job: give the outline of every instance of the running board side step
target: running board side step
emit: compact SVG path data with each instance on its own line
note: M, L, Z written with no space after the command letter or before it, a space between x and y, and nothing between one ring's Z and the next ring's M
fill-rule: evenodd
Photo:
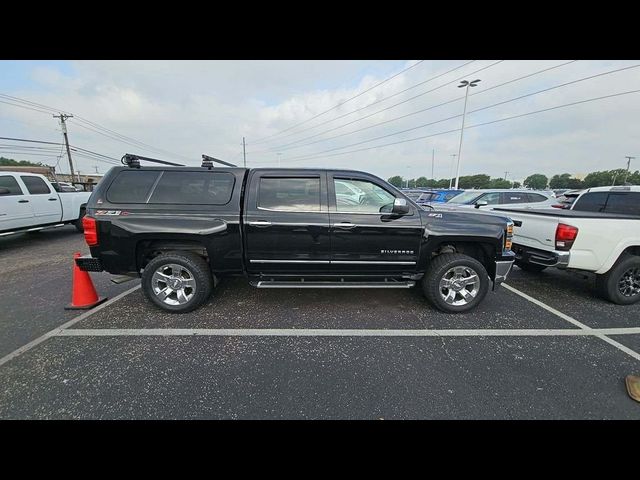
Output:
M415 281L362 282L348 281L341 282L339 281L258 281L249 283L256 288L406 288L411 288L415 286Z

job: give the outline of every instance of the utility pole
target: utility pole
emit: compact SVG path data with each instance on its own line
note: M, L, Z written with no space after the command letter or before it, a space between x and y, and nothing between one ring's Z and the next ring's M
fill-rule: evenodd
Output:
M74 116L61 113L58 115L53 115L54 118L60 118L61 126L66 146L70 169L71 179L73 182L74 170L68 139L66 124L65 122L67 118L71 118ZM79 182L79 177L78 180Z
M243 137L243 150L244 166L246 169L246 150L245 137Z
M280 169L281 165L281 159L282 153L280 152L277 153L278 162L278 166Z
M505 171L504 180L508 179L507 178L507 175L511 172Z
M96 172L96 174L100 173L98 171L98 167L99 166L95 165L93 166Z
M627 167L625 177L623 184L626 183L629 172L630 166L630 161L636 158L631 156L627 156L625 157L627 160Z

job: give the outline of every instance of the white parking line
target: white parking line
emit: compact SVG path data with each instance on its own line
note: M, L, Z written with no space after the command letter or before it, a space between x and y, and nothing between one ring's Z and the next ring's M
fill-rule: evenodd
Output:
M640 327L633 328L583 329L438 329L265 329L210 329L194 328L172 329L168 328L150 329L76 329L60 330L55 336L99 337L110 336L254 336L301 337L305 336L348 337L443 337L526 336L591 336L640 334Z
M58 335L60 332L112 304L141 287L141 285L138 285L125 291L96 307L74 318L54 329L48 332L19 348L8 354L0 359L0 366L1 366L18 356L33 348L47 339Z
M573 318L536 299L505 283L501 284L510 291L533 303L580 328L580 329L595 332L599 331L596 329L592 329L584 324ZM629 355L635 359L640 361L640 354L614 340L607 337L606 335L611 335L615 333L597 333L595 336Z

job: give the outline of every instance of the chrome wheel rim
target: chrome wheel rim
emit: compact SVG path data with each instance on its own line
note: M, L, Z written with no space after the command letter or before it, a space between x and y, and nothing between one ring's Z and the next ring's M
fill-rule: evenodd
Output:
M439 292L442 298L448 305L457 306L463 306L469 304L477 295L480 289L480 279L476 271L467 266L456 266L449 269L442 277L439 284Z
M619 291L623 296L628 297L632 297L640 294L640 267L635 267L629 269L624 272L620 279L618 283L618 287Z
M192 299L196 292L196 283L193 275L186 267L176 264L166 264L157 269L152 276L152 285L153 291L157 298L167 305L183 305L187 303Z

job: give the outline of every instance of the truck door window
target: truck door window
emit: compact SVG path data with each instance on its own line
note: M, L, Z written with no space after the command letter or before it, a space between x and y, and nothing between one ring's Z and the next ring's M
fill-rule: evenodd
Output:
M591 193L586 193L579 197L574 206L573 205L573 210L595 212L604 212L608 194L607 192L595 192Z
M338 212L349 213L378 213L391 212L395 198L395 196L370 181L351 179L334 179L334 184L343 183L347 185L355 191L360 193L359 198L340 194L336 187L336 206Z
M10 192L2 196L7 196L24 195L19 185L15 179L11 176L0 176L0 188L7 188Z
M605 212L610 213L632 215L640 215L640 192L626 192L624 193L609 193L608 199L606 205Z
M28 190L30 195L43 194L47 194L51 193L50 189L42 179L38 177L30 176L21 176L22 181L24 182Z
M320 177L299 178L269 177L260 177L258 196L258 208L271 210L319 212L321 210L320 193Z

